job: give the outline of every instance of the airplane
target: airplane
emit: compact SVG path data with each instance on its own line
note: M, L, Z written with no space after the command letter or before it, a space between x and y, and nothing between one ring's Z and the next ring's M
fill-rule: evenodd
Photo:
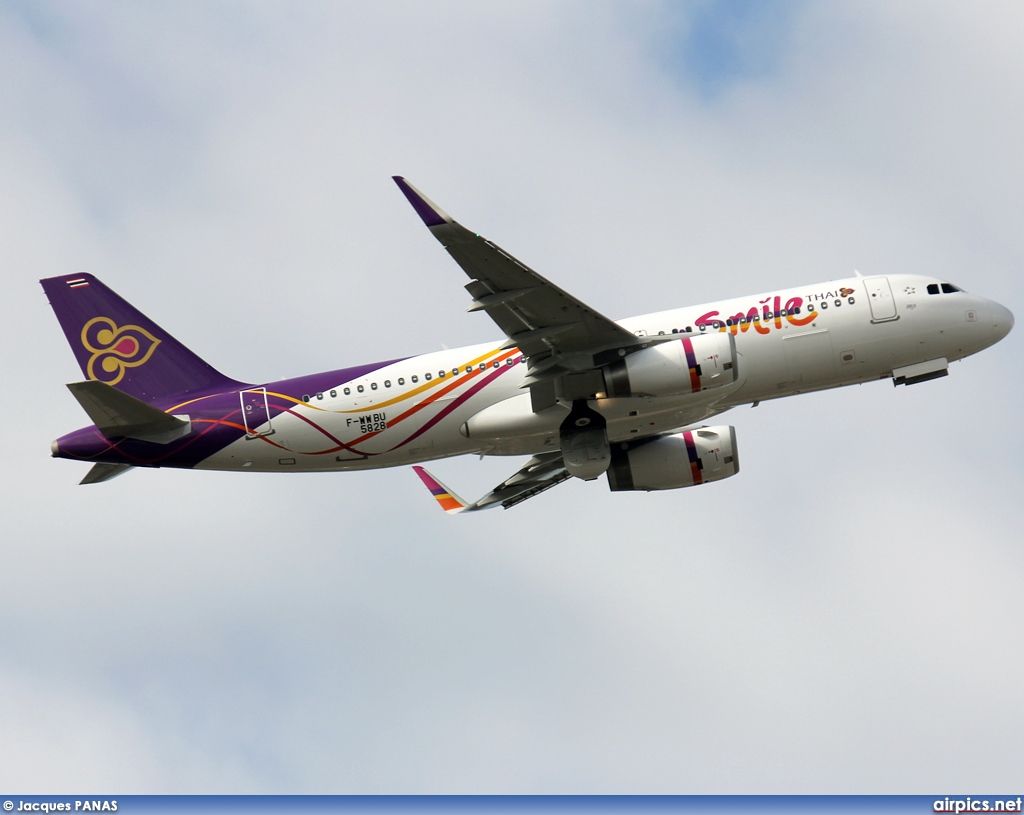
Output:
M316 472L362 470L410 464L440 506L450 514L516 505L573 477L589 481L605 476L611 491L679 489L720 481L740 471L735 427L701 423L736 406L884 378L907 386L947 375L949 363L981 351L1009 334L1015 319L1007 308L941 279L910 274L853 277L613 321L555 285L488 240L460 225L401 176L393 178L421 220L468 276L469 312L485 312L505 335L503 340L264 383L244 383L224 376L90 274L74 274L40 280L86 379L67 385L93 423L51 442L51 456L93 463L81 484L100 483L139 467L169 467L242 472ZM531 457L517 472L476 501L467 503L418 464L464 454Z

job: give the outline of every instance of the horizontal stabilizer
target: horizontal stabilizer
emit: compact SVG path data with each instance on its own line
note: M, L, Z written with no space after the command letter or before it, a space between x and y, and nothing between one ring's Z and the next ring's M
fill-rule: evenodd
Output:
M191 424L188 417L168 414L151 405L100 381L90 380L82 382L67 384L68 388L103 435L109 438L123 437L161 444L169 443L188 434L191 430Z
M113 463L96 463L88 472L79 485L98 483L110 480L132 469L132 465Z

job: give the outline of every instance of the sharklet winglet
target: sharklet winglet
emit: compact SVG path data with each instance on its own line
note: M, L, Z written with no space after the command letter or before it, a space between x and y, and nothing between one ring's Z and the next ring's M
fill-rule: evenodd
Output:
M442 226L453 222L450 216L438 207L418 190L401 176L393 176L393 179L421 219L427 227Z
M449 514L458 514L465 510L467 504L421 466L413 466L414 471L444 511Z

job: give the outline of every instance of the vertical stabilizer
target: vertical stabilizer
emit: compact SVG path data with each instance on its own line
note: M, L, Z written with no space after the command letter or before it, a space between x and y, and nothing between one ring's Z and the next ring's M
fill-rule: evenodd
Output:
M242 385L221 374L92 275L81 273L40 280L45 292L84 374L88 379L102 382L146 402L152 402L166 397L232 390Z

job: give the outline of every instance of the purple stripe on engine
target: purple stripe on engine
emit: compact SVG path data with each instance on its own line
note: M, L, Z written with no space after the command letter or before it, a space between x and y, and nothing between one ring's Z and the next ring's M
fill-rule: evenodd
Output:
M683 338L682 341L687 362L688 368L693 369L696 367L696 359L692 342L689 338Z
M699 459L698 453L693 439L692 432L688 431L683 433L684 442L686 446L689 460L692 463L697 463Z

